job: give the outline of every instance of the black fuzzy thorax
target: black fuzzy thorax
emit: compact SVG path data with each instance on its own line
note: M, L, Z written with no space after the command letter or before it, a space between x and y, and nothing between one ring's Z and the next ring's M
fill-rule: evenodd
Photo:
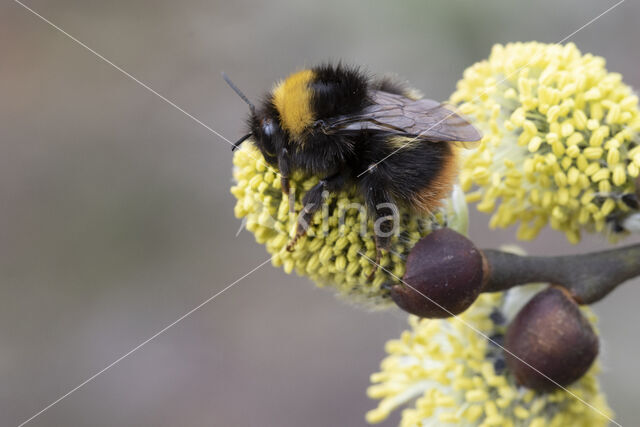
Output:
M310 84L312 95L312 109L317 120L321 120L343 115L353 114L361 110L368 105L369 78L358 68L345 66L339 64L335 66L329 65L323 65L313 68L314 77Z

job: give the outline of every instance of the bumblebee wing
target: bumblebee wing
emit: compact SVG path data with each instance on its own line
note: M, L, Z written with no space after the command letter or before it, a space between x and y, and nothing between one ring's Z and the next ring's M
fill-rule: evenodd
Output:
M364 108L360 113L338 117L324 124L325 133L336 134L341 133L348 134L362 131L383 132L393 135L409 137L428 142L456 142L467 143L479 141L482 137L479 131L465 119L454 111L452 107L447 107L435 101L427 99L413 100L403 96L381 91L373 91L371 98L372 104Z

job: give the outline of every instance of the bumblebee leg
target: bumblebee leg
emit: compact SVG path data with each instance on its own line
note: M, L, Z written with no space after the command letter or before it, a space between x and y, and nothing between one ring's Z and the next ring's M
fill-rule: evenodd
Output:
M289 202L289 208L290 212L294 212L295 201L291 193L289 181L290 169L288 151L285 147L278 157L278 167L280 172L281 182L281 189L283 193L287 195Z
M326 197L330 192L334 192L340 189L346 181L346 172L339 172L321 180L304 195L302 202L304 207L298 217L298 221L296 227L296 233L292 240L287 244L287 250L292 251L299 238L305 235L307 231L314 214L321 209Z
M382 250L390 250L391 239L395 231L395 227L399 219L399 215L397 207L392 201L391 197L375 174L369 174L363 182L362 188L367 205L369 215L374 218L374 236L376 247L376 256L374 269L368 277L369 282L372 280L379 267L382 255Z

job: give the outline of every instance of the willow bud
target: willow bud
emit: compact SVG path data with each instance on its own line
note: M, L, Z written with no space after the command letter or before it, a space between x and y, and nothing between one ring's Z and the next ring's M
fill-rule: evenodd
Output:
M592 327L575 302L564 288L556 287L549 287L532 298L520 311L508 328L505 340L505 356L507 365L519 383L529 388L540 391L549 391L561 386L567 386L581 377L586 373L598 354L598 339Z
M477 299L483 284L483 257L481 253L469 239L450 229L444 228L431 233L416 243L407 259L403 283L391 287L391 297L398 306L409 313L428 318L443 318L458 314L467 309Z

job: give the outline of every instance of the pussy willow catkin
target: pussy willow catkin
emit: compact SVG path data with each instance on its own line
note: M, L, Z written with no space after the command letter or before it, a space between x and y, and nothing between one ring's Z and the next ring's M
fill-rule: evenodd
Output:
M333 287L343 298L370 306L381 307L393 304L384 283L397 283L404 273L406 256L417 241L435 227L445 225L465 233L467 225L467 212L464 197L459 189L454 190L453 197L444 202L441 210L430 215L420 215L399 205L398 234L393 238L390 252L384 253L380 263L383 268L378 269L372 280L367 279L374 267L371 262L376 256L372 221L367 218L363 200L355 190L348 190L329 196L321 212L316 213L306 236L301 238L290 253L286 250L297 221L297 215L289 212L289 201L280 189L280 179L276 171L268 166L259 151L247 141L234 155L234 185L230 191L237 199L235 214L246 221L246 229L253 233L258 243L264 244L268 252L273 255L272 263L290 273L295 270L299 275L308 277L320 287ZM318 182L318 178L297 172L291 177L291 184L295 191L295 210L300 213L304 193Z
M461 182L470 202L477 202L477 210L492 214L490 222L491 227L505 227L518 224L518 238L529 240L535 238L541 229L549 223L554 229L564 232L571 242L578 243L582 231L605 231L616 217L631 231L638 227L637 212L625 200L625 195L633 195L640 168L640 116L637 97L629 86L625 85L620 74L606 71L604 58L581 53L574 44L561 45L530 42L494 46L488 59L474 64L466 70L450 100L485 133L480 148L466 156L461 175Z

